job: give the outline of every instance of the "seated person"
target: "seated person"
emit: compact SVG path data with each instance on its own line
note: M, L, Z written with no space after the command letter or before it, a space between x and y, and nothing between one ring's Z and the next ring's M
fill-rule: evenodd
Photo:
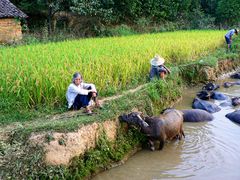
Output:
M165 75L168 74L170 74L170 70L164 65L165 60L161 57L158 55L157 55L152 59L150 60L151 68L150 73L149 77L150 75L150 80L153 80L154 77L158 78L165 79Z
M84 83L81 75L77 72L73 74L72 82L68 87L67 91L66 96L68 103L68 109L78 110L82 107L86 108L86 113L91 114L92 114L92 112L89 105L92 98L98 108L100 105L97 99L97 91L94 84L92 84Z

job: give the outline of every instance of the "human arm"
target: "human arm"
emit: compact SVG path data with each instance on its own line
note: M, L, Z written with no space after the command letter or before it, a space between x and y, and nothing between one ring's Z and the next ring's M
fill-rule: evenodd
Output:
M72 83L72 85L71 83L69 87L68 88L68 92L71 93L79 94L84 95L88 95L89 92L91 92L91 90L86 89L79 87L81 86L76 86L76 85Z
M88 92L92 92L96 93L97 91L95 85L91 83L82 83L83 90L84 89L89 89L90 91Z
M170 69L165 66L166 65L162 65L167 71L169 74L171 73Z

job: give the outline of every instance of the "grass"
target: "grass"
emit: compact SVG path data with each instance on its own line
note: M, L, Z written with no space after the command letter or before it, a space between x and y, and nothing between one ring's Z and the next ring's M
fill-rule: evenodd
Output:
M66 103L65 94L73 73L77 71L81 72L86 82L92 82L96 84L101 96L107 96L115 94L120 91L146 82L150 66L149 60L157 53L164 57L167 65L171 66L195 60L200 57L208 54L223 44L223 31L217 31L209 30L207 31L182 31L153 34L147 34L122 37L100 38L94 38L53 43L33 45L21 46L14 48L4 48L0 49L0 97L3 101L0 104L0 109L3 114L11 107L18 109L30 108L33 109L38 109L42 107L53 107L58 106L62 107Z

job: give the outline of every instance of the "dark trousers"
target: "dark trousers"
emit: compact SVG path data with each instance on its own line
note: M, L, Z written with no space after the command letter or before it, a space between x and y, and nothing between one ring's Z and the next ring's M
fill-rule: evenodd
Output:
M73 104L72 107L73 110L78 110L82 107L84 107L88 106L91 99L91 96L89 95L82 95L78 94L75 99Z

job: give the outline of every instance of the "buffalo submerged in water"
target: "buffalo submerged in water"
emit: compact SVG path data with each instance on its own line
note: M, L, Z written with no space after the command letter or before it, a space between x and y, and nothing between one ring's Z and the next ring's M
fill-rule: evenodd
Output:
M226 114L226 117L232 121L236 123L240 124L240 110L237 110L231 113Z
M199 99L200 98L195 98L193 101L192 107L195 109L200 109L205 110L210 113L214 113L219 111L222 109L215 104L214 103Z
M186 110L182 110L183 114L183 118L184 122L197 122L212 121L214 117L213 116L213 115L208 112L204 110L198 109L188 109Z
M228 88L235 85L240 85L240 81L236 81L238 82L224 82L223 86L226 88Z
M228 99L228 96L227 96L220 92L214 91L210 92L205 90L201 90L201 91L197 93L197 97L203 100L215 99L216 100L224 100Z

